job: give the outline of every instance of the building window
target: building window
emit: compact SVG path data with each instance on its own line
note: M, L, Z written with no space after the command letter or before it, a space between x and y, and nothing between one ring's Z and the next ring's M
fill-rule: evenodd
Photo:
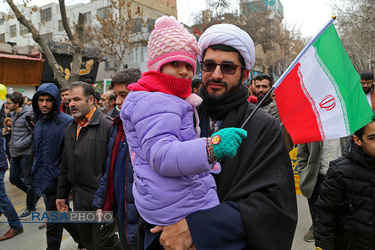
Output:
M147 48L146 46L138 45L132 49L131 56L131 62L134 63L146 62L147 58Z
M1 33L3 34L0 34L0 43L5 43L5 33Z
M44 22L50 21L52 18L52 9L50 8L45 9L41 10L41 20L42 24Z
M10 28L10 37L16 37L17 35L17 30L16 23L15 25L11 25Z
M59 20L58 23L58 30L60 31L64 31L65 30L63 24L62 20ZM69 17L67 20L68 24L70 20L69 21Z
M47 34L43 34L42 37L45 41L52 41L53 34L51 33L45 33Z
M147 26L147 32L151 32L154 28L155 20L153 19L148 19Z
M104 8L99 8L97 12L97 15L101 18L108 18L108 14L110 13L110 8L108 7L102 7Z
M23 35L29 33L29 31L27 27L20 23L19 25L20 35Z
M83 13L84 17L85 17L84 22L85 25L87 25L91 23L91 12L85 12L87 13Z
M142 30L143 19L141 18L133 18L133 20L135 24L134 29L133 27L132 33L134 33L141 32Z
M64 29L63 23L62 20L59 20L58 23L58 29L59 31L63 31Z
M4 23L4 19L2 18L0 18L0 25L3 25Z
M116 66L117 62L113 59L111 59L106 61L105 62L105 70L117 70Z

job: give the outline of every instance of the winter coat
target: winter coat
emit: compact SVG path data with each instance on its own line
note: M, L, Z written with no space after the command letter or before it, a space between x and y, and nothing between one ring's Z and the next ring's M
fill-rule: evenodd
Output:
M52 194L56 194L58 175L60 168L63 150L63 146L65 130L69 123L73 121L73 117L63 113L59 110L60 96L59 89L52 83L47 83L40 86L33 97L32 103L34 111L34 120L37 120L34 129L33 149L34 151L34 161L32 170L32 174L34 181L34 185L36 189L37 193ZM49 94L53 100L52 112L48 116L44 117L41 112L38 103L38 97L42 94Z
M131 245L136 245L137 227L137 213L132 192L133 179L133 168L129 154L128 145L124 133L118 132L121 125L121 131L123 125L120 118L116 116L111 132L111 137L108 146L108 156L106 162L106 171L100 182L99 187L94 196L93 206L98 209L102 209L108 206L113 211L120 222L125 225L127 234L127 242ZM114 165L113 176L113 190L109 190L108 185L109 178L108 178L112 160ZM115 160L112 159L112 155L115 141L118 136L121 140L118 149L117 155ZM109 195L107 195L108 192L113 192ZM108 197L113 197L110 201Z
M269 100L263 103L262 102L261 108L268 113L274 117L275 117L281 128L282 126L283 128L283 123L282 123L277 107L275 99L274 101L270 96Z
M120 112L116 107L114 107L110 115L109 116L113 118L116 118L114 117L119 116Z
M319 142L314 142L302 144L298 145L297 152L297 164L298 174L300 177L300 181L299 185L302 193L306 198L310 198L314 190L321 165L323 145L323 141L317 141ZM341 152L343 152L346 146L347 140L347 136L340 139Z
M206 148L206 138L197 138L196 132L193 125L193 107L186 101L176 96L159 92L132 91L127 97L121 109L121 114L133 164L135 176L133 192L137 209L142 217L150 224L163 226L173 224L190 214L200 210L208 209L219 204L216 192L216 186L210 171L213 165L208 162Z
M375 166L375 159L369 157L352 139L348 141L348 146L343 157L331 162L324 181L315 207L316 215L315 240L315 244L325 250L338 249L336 250L347 249L375 249Z
M57 199L67 199L72 188L74 188L74 210L87 211L97 210L92 206L94 195L99 186L100 181L105 172L105 165L107 157L108 144L110 137L110 133L113 121L112 119L97 109L94 113L89 123L86 127L82 127L77 140L76 138L77 126L76 120L70 123L66 129L64 141L64 149L59 177L58 178Z
M0 170L6 171L8 168L8 163L7 163L5 151L4 146L4 141L1 129L0 132Z
M33 133L32 129L26 120L26 116L32 117L32 109L29 105L25 105L20 112L16 114L13 112L11 113L12 123L12 128L11 139L9 143L9 147L11 158L16 157L30 155L32 154L32 137Z
M282 137L281 129L275 118L259 109L247 123L244 128L249 134L242 142L234 158L225 157L220 161L222 172L214 176L217 186L217 191L221 204L211 209L193 214L186 218L196 249L291 249L294 234L297 221L297 209L295 189L291 162ZM240 127L254 110L256 106L248 102L245 114L237 116L231 123L230 127ZM212 132L210 128L209 118L203 111L200 116L202 136L210 136ZM220 129L228 127L225 123L229 123L227 118L237 114L238 109L234 108L224 119Z

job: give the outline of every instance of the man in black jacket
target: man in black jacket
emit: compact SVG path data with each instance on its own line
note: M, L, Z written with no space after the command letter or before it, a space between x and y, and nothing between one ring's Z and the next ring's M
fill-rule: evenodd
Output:
M151 232L163 231L160 237L160 242L164 248L173 249L187 249L193 245L198 249L290 249L292 244L297 220L297 210L296 197L291 162L283 141L281 129L275 118L268 115L263 110L258 110L251 119L243 128L248 132L248 136L239 147L237 155L233 158L223 157L220 163L222 171L218 174L213 174L217 185L217 192L221 204L211 209L196 212L173 225L153 228ZM247 101L248 97L248 89L243 83L247 78L255 62L255 49L251 38L247 33L236 26L229 24L219 24L210 27L203 33L198 42L202 50L202 55L197 57L201 60L203 85L200 92L203 102L200 107L200 125L202 137L209 137L219 129L230 127L240 127L249 114L254 110L255 106Z
M96 209L92 206L94 195L99 186L100 181L105 172L105 165L107 157L107 148L110 137L110 131L112 126L113 120L104 114L94 106L94 90L91 85L83 82L73 82L69 89L69 107L74 120L66 129L64 143L64 149L60 173L58 179L58 183L56 204L58 211L67 211L66 201L73 187L74 190L73 201L74 211L95 211ZM121 249L121 245L115 232L116 224L112 223L105 226L98 223L82 223L78 225L81 242L88 249Z
M375 200L375 117L372 122L355 132L352 138L349 140L343 157L331 162L324 182L321 188L320 194L315 207L316 212L315 229L315 245L321 249L327 250L352 249L375 249L375 220L375 207L374 209Z

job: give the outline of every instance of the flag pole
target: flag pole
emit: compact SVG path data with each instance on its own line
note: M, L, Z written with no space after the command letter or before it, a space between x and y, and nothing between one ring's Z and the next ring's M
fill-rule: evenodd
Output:
M304 48L289 66L284 72L281 76L263 98L257 105L250 115L248 117L241 126L240 128L243 128L252 117L255 113L260 107L264 100L266 100L273 90L277 88L284 79L290 72L295 66L307 50L320 36L333 22L336 18L336 16L332 16L332 17L329 21L320 31Z
M275 90L285 78L287 74L289 74L292 69L293 69L300 59L311 45L317 40L320 36L333 22L336 18L336 16L332 16L332 17L329 21L314 38L309 42L294 60L289 66L286 70L276 82L274 85Z
M274 89L274 87L272 87L266 94L259 103L258 102L255 108L252 112L244 122L240 128L244 128L244 127L247 123L252 117L255 113L260 107L261 104L266 100L267 100L270 95Z

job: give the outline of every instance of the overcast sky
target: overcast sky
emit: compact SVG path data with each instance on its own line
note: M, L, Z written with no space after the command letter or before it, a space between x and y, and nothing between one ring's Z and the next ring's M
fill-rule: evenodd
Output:
M330 7L326 0L280 0L284 8L284 21L296 24L300 27L303 35L312 37L328 22L332 14ZM205 0L177 0L178 17L179 21L189 25L193 24L191 19L192 13L196 13L206 8ZM34 0L30 2L39 6L52 2L54 0ZM0 1L0 11L6 11L10 7L1 0ZM80 2L89 2L89 0L66 0L66 4L72 4ZM238 3L238 0L231 0L233 6ZM15 2L23 2L18 0ZM58 2L57 0L53 2Z
M302 34L305 36L315 36L321 29L330 19L333 14L330 7L327 3L331 1L321 0L280 0L284 8L284 21L293 24L297 24L297 26L300 26ZM188 25L192 24L191 14L198 12L206 7L204 0L177 0L178 16L179 21L184 23ZM239 2L236 0L231 0L233 6Z

